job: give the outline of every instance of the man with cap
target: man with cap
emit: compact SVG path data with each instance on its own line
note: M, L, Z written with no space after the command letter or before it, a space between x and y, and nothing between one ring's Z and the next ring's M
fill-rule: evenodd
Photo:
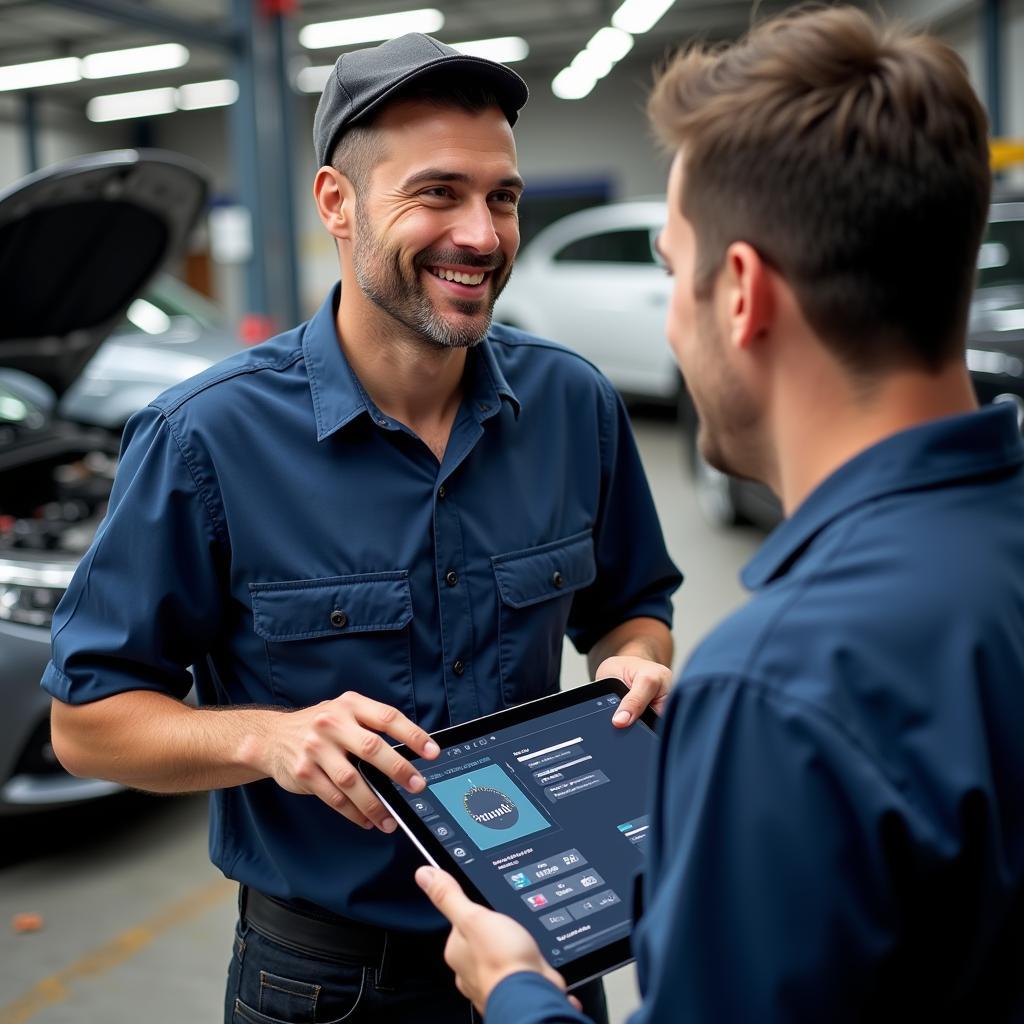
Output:
M316 209L338 247L342 280L311 320L165 393L130 421L106 519L54 618L53 656L42 683L53 696L53 747L68 770L154 791L212 790L210 850L216 866L240 884L240 914L224 1012L228 1021L468 1022L473 1012L443 962L444 921L412 882L417 855L352 766L355 755L374 763L413 793L425 783L389 747L400 740L429 758L439 753L428 733L556 690L564 635L588 655L591 672L621 677L632 689L616 716L623 728L668 692L672 593L681 579L667 554L624 409L608 382L585 361L554 344L490 323L493 303L508 278L518 244L517 206L522 189L511 128L528 92L514 72L417 34L340 57L315 113ZM603 1013L600 987L585 996L593 1013ZM183 702L192 682L192 665L199 708Z

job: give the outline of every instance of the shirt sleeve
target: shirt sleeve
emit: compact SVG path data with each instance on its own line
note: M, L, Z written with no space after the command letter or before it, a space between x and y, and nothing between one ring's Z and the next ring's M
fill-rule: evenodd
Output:
M53 620L52 657L41 684L54 697L66 703L85 703L124 691L146 689L184 697L193 683L187 667L204 656L216 632L222 613L221 567L226 563L226 544L216 528L210 504L199 491L193 469L165 417L149 407L136 414L126 427L120 460L106 516L57 609Z
M654 843L645 894L646 910L634 938L643 1003L635 1024L756 1020L762 1024L862 1020L865 994L876 989L879 956L894 941L893 898L882 837L904 835L905 823L898 794L838 724L819 711L748 680L718 679L690 683L683 679L670 699L659 757Z
M485 1024L593 1024L590 1019L574 1009L563 992L540 974L533 972L520 972L503 979L493 990L486 1005Z
M602 451L602 495L593 533L597 574L594 583L576 594L566 631L576 648L583 654L614 627L634 617L656 617L672 628L672 595L684 579L668 554L652 496L625 407L611 385L601 377L603 408L601 445Z

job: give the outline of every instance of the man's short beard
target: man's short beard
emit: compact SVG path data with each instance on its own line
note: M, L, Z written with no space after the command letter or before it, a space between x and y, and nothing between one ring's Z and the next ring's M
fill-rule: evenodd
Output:
M498 257L470 262L466 253L455 250L420 255L415 262L411 281L402 266L400 252L388 249L370 227L368 217L360 209L353 253L354 272L361 291L377 306L430 345L446 349L473 347L483 340L490 328L495 300L507 282L508 274L496 287L497 276L504 268L504 261ZM432 261L439 264L460 265L488 270L492 273L489 297L478 301L453 301L454 309L469 316L480 315L481 305L486 303L485 315L477 321L458 326L451 323L439 313L423 287L419 277L421 270Z

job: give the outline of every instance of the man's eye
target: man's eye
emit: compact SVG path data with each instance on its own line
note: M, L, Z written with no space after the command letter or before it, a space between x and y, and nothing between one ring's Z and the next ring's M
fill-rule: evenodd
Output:
M436 186L424 190L421 194L427 196L434 198L451 198L451 192L447 187L441 186Z
M513 205L517 205L519 197L517 193L506 190L502 190L492 194L492 198L496 201L501 203L505 203Z

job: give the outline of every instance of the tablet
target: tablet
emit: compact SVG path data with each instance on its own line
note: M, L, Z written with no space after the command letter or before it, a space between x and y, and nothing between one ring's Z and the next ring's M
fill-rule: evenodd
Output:
M650 825L646 811L656 746L656 716L649 710L627 729L615 728L610 720L627 687L618 679L605 679L431 734L442 750L433 762L418 756L403 745L395 749L412 762L428 784L420 794L410 794L369 763L359 764L364 777L429 862L454 874L472 899L519 920L534 937L549 962L562 973L571 988L629 962L633 883L643 865Z

